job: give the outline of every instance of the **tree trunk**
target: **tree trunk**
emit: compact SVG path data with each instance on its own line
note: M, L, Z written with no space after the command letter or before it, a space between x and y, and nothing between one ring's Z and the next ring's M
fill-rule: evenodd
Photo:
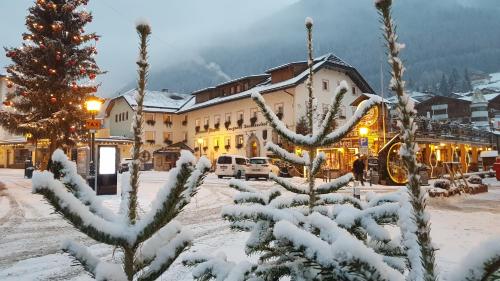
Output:
M57 139L55 138L50 138L49 143L48 149L49 157L46 167L42 167L46 170L50 171L52 164L52 155L54 152L58 147Z

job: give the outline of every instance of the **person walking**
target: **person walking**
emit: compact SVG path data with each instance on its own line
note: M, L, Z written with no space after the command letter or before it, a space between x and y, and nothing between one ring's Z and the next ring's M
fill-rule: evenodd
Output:
M363 175L365 167L365 165L363 159L359 156L361 155L357 154L357 158L353 163L353 170L352 170L355 177L355 180L360 181L362 186L364 186L364 180Z

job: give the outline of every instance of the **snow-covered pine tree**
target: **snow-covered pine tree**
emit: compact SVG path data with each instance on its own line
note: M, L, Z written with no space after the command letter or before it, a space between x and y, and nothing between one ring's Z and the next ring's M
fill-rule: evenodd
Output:
M76 172L76 165L65 156L62 150L56 150L52 157L54 173L48 171L35 173L33 177L33 192L42 194L55 210L77 229L98 242L111 245L120 250L118 256L122 258L121 264L103 261L94 256L87 248L72 241L65 241L62 248L77 260L89 272L98 280L156 280L191 243L191 236L182 229L180 224L174 220L177 215L190 201L191 197L195 194L210 166L210 162L204 157L195 164L195 158L189 151L182 151L175 168L170 170L166 184L159 191L150 211L141 217L137 214L138 168L138 153L134 153L141 145L142 101L144 97L148 65L146 48L150 29L149 25L141 23L136 27L142 43L140 47L138 93L135 97L138 105L133 127L134 141L133 163L131 167L131 174L125 173L122 180L122 200L118 214L103 206L96 194Z
M240 191L234 198L235 205L224 207L222 216L231 222L232 228L252 232L246 244L246 254L259 256L259 261L255 264L244 262L237 264L226 260L224 256L211 257L197 254L186 257L183 263L194 267L193 276L199 280L208 280L212 278L219 280L276 280L287 275L293 280L404 280L404 273L406 269L404 249L398 237L392 237L384 225L389 224L396 225L398 218L399 201L400 193L379 196L371 195L367 196L368 202L359 200L347 194L336 194L338 190L346 186L353 177L350 173L324 184L317 185L315 179L325 160L325 154L315 152L321 147L327 146L339 141L351 131L371 107L381 103L381 98L374 97L362 103L352 117L343 124L328 132L336 118L344 95L349 90L344 81L336 90L328 111L324 114L315 110L316 106L313 90L312 20L308 18L306 24L308 43L308 59L309 75L307 83L309 100L307 107L307 121L310 134L304 135L289 130L270 108L259 93L253 93L252 97L276 132L289 142L301 147L306 151L303 156L298 156L272 143L268 143L267 148L285 161L306 167L308 179L304 182L294 182L272 175L272 179L286 191L275 188L264 191L249 187L245 182L235 180L230 182L230 186Z
M417 161L418 146L415 140L417 125L415 121L416 113L413 102L405 90L405 84L403 77L405 69L402 61L399 56L404 44L398 43L395 24L392 18L391 12L392 0L376 0L375 5L379 12L382 24L383 35L388 49L388 59L391 69L392 78L389 86L398 98L397 109L399 117L398 123L402 142L400 153L408 173L407 196L402 198L400 225L408 252L410 268L410 280L437 280L437 271L435 261L435 250L431 240L430 231L430 215L425 211L428 194L420 185L419 169L420 165Z
M431 240L430 216L426 210L426 200L428 196L427 192L421 188L418 172L419 164L416 158L418 146L415 140L415 133L417 129L414 105L410 98L405 91L405 83L403 79L404 66L399 56L400 52L404 45L397 42L396 28L391 13L392 0L376 0L375 5L380 14L384 36L388 50L389 63L392 69L392 77L390 86L398 99L399 126L403 143L401 148L400 154L409 173L405 196L401 196L399 217L399 223L407 253L409 266L409 272L408 279L417 281L424 280L429 281L438 280L435 258L435 250ZM494 238L483 243L473 250L451 274L447 280L476 281L500 280L500 239Z
M100 38L94 33L84 33L83 29L92 19L92 15L81 7L87 5L88 0L54 0L50 1L38 0L29 10L29 14L26 18L27 32L23 33L24 42L20 48L6 48L6 54L14 62L6 68L10 78L7 87L14 87L14 91L6 96L5 104L14 109L0 112L0 125L13 133L25 135L30 133L34 140L47 138L50 142L49 149L49 156L53 153L55 149L64 145L72 145L87 132L84 127L84 123L90 116L82 106L88 95L97 91L97 84L92 82L97 75L101 73L95 61L94 56L97 52L94 42Z

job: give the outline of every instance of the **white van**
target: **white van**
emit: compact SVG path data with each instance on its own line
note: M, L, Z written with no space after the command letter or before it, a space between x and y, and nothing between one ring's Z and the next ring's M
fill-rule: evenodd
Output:
M222 155L217 158L216 165L215 173L219 178L228 177L234 177L239 179L245 176L245 171L248 164L249 166L249 161L246 157L234 155Z
M269 175L271 172L279 176L279 168L275 165L271 163L269 158L265 157L255 157L250 159L249 158L250 165L247 167L245 175L245 179L248 180L252 178L258 179L259 178L263 178L267 180L269 179Z

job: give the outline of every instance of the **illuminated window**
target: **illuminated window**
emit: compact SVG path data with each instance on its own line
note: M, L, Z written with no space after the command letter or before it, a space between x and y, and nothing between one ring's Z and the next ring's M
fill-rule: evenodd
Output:
M145 133L145 137L146 141L154 141L155 139L155 131L146 131Z
M237 135L236 138L236 144L239 145L243 145L244 142L243 135Z
M145 117L146 122L149 121L155 121L155 117L154 113L147 113L146 112Z

